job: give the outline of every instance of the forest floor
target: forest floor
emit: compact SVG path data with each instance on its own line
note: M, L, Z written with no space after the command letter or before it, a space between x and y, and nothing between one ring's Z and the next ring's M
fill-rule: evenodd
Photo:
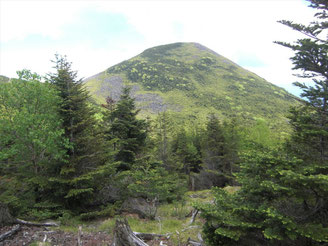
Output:
M15 234L6 240L1 243L0 242L0 246L17 246L30 245L41 246L56 245L60 246L65 245L69 246L73 245L77 245L77 240L78 236L77 233L70 232L66 231L60 229L30 226L22 226L20 230ZM81 236L81 241L83 242L83 246L109 245L112 241L112 236L105 232L96 232L92 233L88 232L83 232ZM10 227L4 227L0 229L0 234L4 233L12 228Z
M119 216L125 216L133 232L134 231L145 233L153 233L165 235L164 237L145 242L151 246L160 245L160 244L169 246L180 245L182 246L187 245L188 238L198 241L204 221L198 214L193 223L190 223L193 204L198 202L202 202L208 203L213 201L213 194L208 190L193 192L187 192L184 200L175 203L160 205L157 212L157 220L140 219L136 214L124 214ZM65 246L78 245L79 226L81 228L80 233L80 238L83 246L100 246L111 245L113 238L113 231L115 224L115 217L113 218L102 218L95 221L87 222L82 222L72 219L72 221L58 227L44 227L22 226L21 230L6 240L0 243L0 246L19 246L23 245L42 246L54 246L52 245ZM11 227L4 227L0 229L0 235L5 232L11 230Z

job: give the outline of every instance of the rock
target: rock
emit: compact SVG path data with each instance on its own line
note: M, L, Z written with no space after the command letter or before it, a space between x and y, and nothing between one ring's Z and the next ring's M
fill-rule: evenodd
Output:
M156 215L157 211L157 206L156 201L152 201L148 202L146 199L142 198L127 198L122 205L121 210L125 212L134 213L138 214L139 217L142 218L154 219Z
M121 192L119 188L114 186L115 185L106 185L108 186L104 186L100 191L97 197L97 203L105 205L103 204L113 203L121 199L121 195L120 194Z

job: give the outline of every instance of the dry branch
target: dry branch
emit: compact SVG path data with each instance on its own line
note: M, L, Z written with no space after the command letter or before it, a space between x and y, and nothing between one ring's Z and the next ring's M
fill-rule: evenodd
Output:
M27 221L26 221L19 219L15 219L14 223L28 226L47 226L45 227L52 226L59 226L59 225L53 222L43 223L38 223Z
M15 225L11 230L0 235L0 242L9 237L13 235L21 229L20 225Z
M192 213L192 216L190 220L189 225L193 224L199 211L198 209L194 209Z

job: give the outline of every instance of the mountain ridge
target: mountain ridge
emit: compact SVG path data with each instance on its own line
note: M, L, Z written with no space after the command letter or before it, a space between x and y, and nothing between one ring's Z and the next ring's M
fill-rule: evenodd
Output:
M131 86L133 95L136 99L137 106L147 115L151 115L168 110L183 115L187 118L193 116L205 119L209 113L214 113L223 118L227 118L236 116L249 120L260 118L264 119L274 127L278 125L286 125L286 115L290 106L294 106L298 104L299 99L282 88L268 82L254 73L245 69L210 49L198 43L173 43L166 45L161 45L147 49L138 55L115 65L99 73L84 80L84 84L98 103L103 103L107 96L111 96L114 100L118 100L121 88L125 85Z

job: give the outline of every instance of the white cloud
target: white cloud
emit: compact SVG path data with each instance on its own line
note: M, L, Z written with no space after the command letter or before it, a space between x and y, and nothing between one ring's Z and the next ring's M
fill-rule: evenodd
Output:
M294 20L296 22L307 23L312 20L314 11L306 6L302 0L268 0L264 1L254 0L182 1L126 1L60 1L0 0L1 5L0 12L1 41L8 43L16 39L22 39L32 34L40 34L58 40L62 38L64 28L70 23L79 22L81 12L87 10L112 13L119 13L125 16L128 23L144 38L142 43L132 40L122 40L121 46L116 45L114 50L109 44L99 47L91 47L87 42L70 45L64 43L55 49L42 49L13 51L1 50L0 61L0 73L11 76L12 71L19 69L19 64L30 64L32 70L39 70L42 74L48 60L52 58L55 51L66 54L83 76L90 76L114 64L138 54L145 49L157 45L175 42L198 42L212 49L222 55L236 62L246 53L264 63L261 67L246 67L268 80L281 86L294 81L292 77L291 64L288 59L293 54L287 49L274 44L273 40L292 41L299 37L296 33L275 21L282 19Z

